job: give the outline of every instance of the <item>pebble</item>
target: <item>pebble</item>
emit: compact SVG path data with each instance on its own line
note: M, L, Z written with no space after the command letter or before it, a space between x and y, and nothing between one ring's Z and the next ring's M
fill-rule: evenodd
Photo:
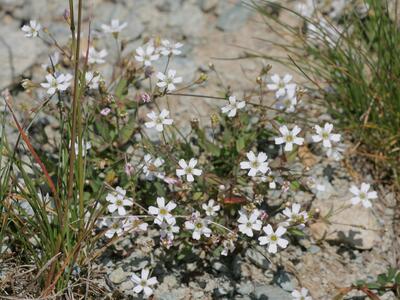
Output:
M111 281L112 282L116 284L123 283L121 282L125 281L128 276L128 273L124 271L121 267L119 267L110 273L109 277Z
M235 31L241 28L247 21L251 14L251 12L250 8L243 6L243 4L239 3L238 4L234 6L220 15L217 22L217 28L223 31L228 32Z
M267 269L270 268L270 263L267 258L264 257L260 252L250 248L246 250L246 257L248 257L250 261L256 265L257 266L263 269Z
M256 285L255 288L254 293L255 299L266 300L272 299L275 300L293 300L293 299L289 293L278 287L269 285Z

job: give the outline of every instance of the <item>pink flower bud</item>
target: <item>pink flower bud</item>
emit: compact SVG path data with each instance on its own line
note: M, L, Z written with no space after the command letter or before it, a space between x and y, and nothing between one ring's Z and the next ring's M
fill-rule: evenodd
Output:
M134 172L134 168L131 163L126 163L124 168L125 172L127 175L128 176L132 176L133 172Z
M101 115L106 116L111 112L111 109L107 107L105 108L100 111L100 113Z

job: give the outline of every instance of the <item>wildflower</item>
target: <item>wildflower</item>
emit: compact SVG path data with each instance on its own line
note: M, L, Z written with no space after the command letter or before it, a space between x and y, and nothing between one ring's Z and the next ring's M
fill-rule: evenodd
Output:
M144 174L148 180L151 180L155 178L153 177L163 178L165 174L162 172L158 171L160 167L164 164L164 160L161 158L157 158L153 159L153 158L150 154L146 154L144 157L144 162L141 167Z
M189 230L193 230L192 237L192 238L196 240L200 240L202 234L203 235L207 237L211 237L210 236L212 232L211 229L208 228L209 220L200 217L200 212L196 212L192 214L191 220L185 222L185 228Z
M121 24L120 23L118 19L113 19L110 25L104 24L101 25L101 27L105 33L110 33L114 35L114 36L118 36L118 35L127 25L127 23L125 22Z
M263 230L266 234L266 236L261 236L258 238L260 245L262 245L269 244L268 248L268 252L271 253L276 253L277 251L277 246L279 246L282 248L286 248L288 244L287 240L280 237L286 232L286 228L279 226L275 232L270 224L267 224L269 225L263 227Z
M150 45L148 45L145 50L142 47L138 47L136 50L136 54L135 59L140 62L143 62L144 66L150 66L152 65L152 61L158 60L159 58L159 54L156 53L155 50L154 46Z
M134 171L134 168L132 164L130 163L126 163L124 167L125 174L130 177L130 175L131 177Z
M242 169L249 169L248 176L254 177L259 172L263 174L267 173L269 169L267 159L268 159L267 155L263 152L258 153L257 157L253 152L254 151L249 151L246 155L249 160L250 161L244 161L240 163L241 170Z
M293 97L295 95L296 89L296 84L292 83L290 83L292 79L292 75L287 74L281 79L279 75L275 74L271 76L271 79L272 83L266 85L269 90L276 91L275 94L276 98L282 97L285 96Z
M106 62L104 58L108 55L108 53L106 49L100 50L102 51L97 51L94 47L90 47L88 53L88 63L91 64L101 64Z
M308 289L302 287L300 291L296 290L293 290L293 292L291 294L293 298L293 300L312 300L312 297L310 296L308 296Z
M112 204L108 204L108 208L109 212L114 213L112 212L117 211L118 215L122 216L126 215L126 211L125 206L130 206L133 204L133 200L130 198L126 198L126 190L122 189L121 187L117 187L115 193L110 193L106 196L106 200Z
M95 75L94 73L90 72L86 72L85 74L85 78L86 84L89 88L90 89L98 89L99 85L99 84L101 77L100 75Z
M253 230L257 230L257 231L261 230L262 224L262 222L258 219L260 215L260 213L256 208L249 216L245 213L241 211L239 211L240 216L238 220L238 223L242 223L237 227L239 227L239 231L245 234L250 237L253 237Z
M158 72L157 77L159 80L159 82L157 84L158 87L163 88L167 88L165 89L169 92L176 90L175 84L183 82L182 81L182 77L175 77L176 75L176 70L170 69L167 74L167 75L160 72Z
M284 209L282 213L288 218L282 225L287 226L294 224L301 225L299 226L303 227L308 218L308 216L307 212L303 211L304 212L300 212L301 206L300 204L294 203L291 209L288 207Z
M148 94L144 92L145 93L141 93L140 96L140 100L144 103L149 103L151 100L151 96Z
M57 91L62 92L66 90L70 87L72 78L72 75L68 74L63 74L57 75L49 74L45 77L47 81L48 82L42 83L41 82L41 86L46 89L47 89L47 94L52 95Z
M194 168L197 164L197 160L195 158L191 158L188 164L184 159L180 159L178 163L179 163L179 166L183 169L176 169L176 174L178 177L185 176L186 174L186 178L188 182L192 182L195 180L194 179L193 175L198 176L202 175L202 170Z
M91 149L91 142L86 142L86 144L84 140L82 140L82 157L85 157L87 152L87 151ZM75 146L75 153L77 157L79 153L79 147L78 143L75 143L74 148Z
M332 134L331 132L333 128L333 124L327 123L325 123L324 128L319 127L321 126L316 125L315 128L317 134L312 136L312 138L314 142L318 142L322 141L325 148L331 148L332 146L331 140L333 142L339 142L342 135L338 134Z
M46 70L49 68L51 68L59 63L60 59L60 53L58 52L54 52L53 54L49 56L50 63L48 64L42 64L41 67Z
M301 130L298 126L294 126L294 127L291 132L287 127L286 125L279 127L279 130L283 137L279 137L275 138L275 144L279 145L285 143L284 151L292 151L293 149L293 144L302 145L304 141L304 139L299 137L297 137L297 135Z
M366 183L362 183L360 188L359 188L355 186L351 186L350 191L355 197L351 198L351 202L354 206L361 202L364 207L368 208L372 207L371 199L375 199L378 198L377 192L375 191L369 191L370 189L370 184Z
M134 216L130 216L126 218L123 223L123 230L125 231L129 231L133 229L135 230L133 231L147 231L148 227L148 224L145 222L141 221L138 217Z
M39 23L35 20L30 20L29 25L25 25L20 29L25 33L25 37L37 37L39 34L40 29L41 31L41 24Z
M160 233L161 239L166 239L170 241L171 241L174 239L174 235L175 233L179 233L180 230L178 226L176 226L176 219L174 218L170 220L170 223L166 222L163 221L160 225L161 228Z
M101 115L106 116L111 112L111 109L108 107L104 108L100 111L100 113Z
M228 238L222 242L223 250L221 251L221 255L226 256L227 256L230 251L232 253L235 249L235 245L233 240Z
M295 111L297 103L297 98L294 94L293 96L285 95L286 96L279 97L276 106L279 109L289 113Z
M154 277L149 278L149 270L145 268L141 270L141 278L136 275L137 274L132 274L131 279L136 285L133 290L137 295L143 291L144 295L148 297L152 295L154 291L149 287L158 283L157 279L158 278Z
M206 215L211 217L215 216L220 209L220 205L214 205L216 200L210 199L206 205L205 202L202 206L202 207L205 211Z
M107 238L111 238L115 236L114 235L120 236L122 235L124 231L123 230L121 221L118 219L111 219L109 218L102 222L103 226L104 225L108 227L108 228L105 233L105 235Z
M230 96L229 99L229 104L221 108L222 112L226 114L227 112L228 117L234 117L236 114L238 109L241 109L245 107L246 103L245 101L239 101L238 103L235 96Z
M164 125L171 125L173 122L173 120L168 118L169 112L169 111L164 109L160 112L159 116L153 111L147 114L147 117L151 119L151 121L150 122L146 122L145 125L147 128L151 128L155 127L156 131L162 132L164 129Z
M157 216L153 222L160 225L164 220L168 223L172 222L174 221L174 217L170 213L176 206L176 204L172 201L171 201L165 205L165 199L162 197L157 197L157 203L158 207L150 206L148 210L149 210L149 213L153 215L157 215Z
M179 55L183 52L179 49L184 45L181 43L173 43L168 40L162 40L161 42L160 53L164 56L175 55Z
M313 14L315 9L314 4L314 0L306 0L306 2L304 3L298 3L295 7L295 9L299 15L303 16L301 17L310 18Z

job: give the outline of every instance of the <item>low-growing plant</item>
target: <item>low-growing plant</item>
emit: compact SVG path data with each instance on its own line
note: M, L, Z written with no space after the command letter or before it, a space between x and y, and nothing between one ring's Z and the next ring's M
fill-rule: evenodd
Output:
M109 58L107 49L98 50L101 39L87 35L88 49L82 48L82 0L75 6L71 0L65 19L72 32L69 45L59 45L51 35L50 28L43 28L36 20L21 28L28 38L50 39L62 58L51 56L44 83L24 79L23 87L31 92L41 87L48 95L24 122L18 120L13 107L13 95L6 90L3 94L6 108L2 123L11 118L19 133L16 143L11 145L2 129L1 157L0 208L2 225L0 233L7 249L3 253L22 263L34 264L30 286L36 288L16 291L3 283L0 287L5 295L15 294L39 296L60 295L67 289L87 296L88 283L81 283L78 279L89 276L89 265L110 247L128 236L136 235L139 241L150 225L159 232L154 246L164 250L154 254L160 263L191 260L194 253L202 257L224 255L257 245L266 246L267 252L273 255L304 235L303 228L319 216L317 212L304 208L291 197L295 191L320 189L307 166L299 167L298 151L309 152L307 142L318 143L314 148L333 160L340 160L345 153L340 134L334 133L333 124L327 123L320 126L298 116L296 111L304 91L294 83L291 75L269 75L270 67L261 68L253 90L244 92L222 89L220 95L193 94L192 88L206 83L207 75L202 73L189 83L170 67L175 56L182 54L183 44L157 38L149 39L133 53L125 53L121 32L127 25L116 20L102 26L103 37L110 35L118 46L112 74L106 79L96 69ZM192 99L208 98L223 103L221 111L212 113L206 125L195 119L188 124L177 124L167 106L163 107L160 100L167 99L170 107L177 96ZM41 143L49 142L47 135L27 135L40 111L57 117L59 132L53 151L39 151ZM150 296L158 279L150 274L155 265L147 265L139 275L131 274L135 292ZM366 182L359 187L352 186L349 194L354 194L344 209L360 204L367 209L378 196ZM281 193L282 197L278 203L269 203L270 192ZM307 296L308 290L293 291L295 299ZM312 131L310 139L305 139L305 131ZM210 72L216 72L215 66L210 65Z
M325 103L329 106L331 115L338 120L342 129L351 132L356 142L355 152L372 160L385 169L393 171L396 178L400 165L400 90L399 77L400 73L399 48L400 34L396 9L398 1L365 0L359 1L347 1L344 8L330 7L326 8L318 1L310 0L299 3L293 8L285 7L276 2L263 1L249 1L249 4L263 15L269 30L277 32L282 39L277 41L267 41L284 50L285 56L273 57L265 53L256 52L256 56L275 60L293 68L309 80L309 89L318 91ZM300 21L295 24L271 14L268 8L273 6ZM254 52L248 55L254 56Z

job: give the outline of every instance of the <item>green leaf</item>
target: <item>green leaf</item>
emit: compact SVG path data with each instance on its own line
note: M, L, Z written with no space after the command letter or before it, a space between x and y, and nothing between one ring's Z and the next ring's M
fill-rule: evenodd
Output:
M303 231L299 229L295 228L292 228L288 229L288 232L294 236L300 237L304 237L305 235Z
M381 284L375 283L368 283L367 286L369 289L379 289L381 288Z
M120 144L124 144L128 142L130 140L134 133L136 129L136 122L135 124L133 117L131 121L123 127L122 128L119 133L119 138L118 140Z
M245 147L246 143L245 142L245 138L243 135L239 137L236 141L236 148L237 152L241 152Z
M127 80L125 79L121 79L118 83L115 90L115 94L118 99L122 99L127 95L128 91L127 84Z

